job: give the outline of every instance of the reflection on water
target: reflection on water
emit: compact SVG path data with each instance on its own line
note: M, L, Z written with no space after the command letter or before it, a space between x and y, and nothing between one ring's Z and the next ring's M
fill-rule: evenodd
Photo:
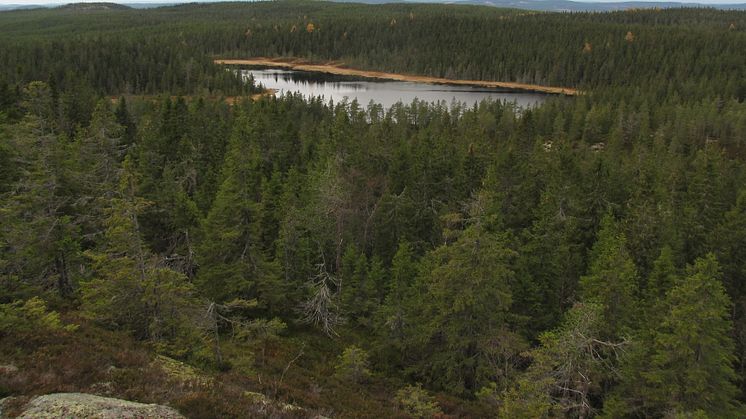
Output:
M325 101L332 100L336 103L346 98L351 101L355 99L362 105L367 105L372 101L380 104L387 108L400 101L406 104L411 103L415 98L427 102L444 102L449 105L453 100L470 105L485 99L501 100L515 103L521 107L533 106L543 101L547 95L540 93L520 92L502 89L496 89L474 86L440 85L433 84L367 79L321 73L269 68L242 70L244 76L253 76L255 83L277 91L276 95L282 95L288 92L298 92L307 97L322 97Z

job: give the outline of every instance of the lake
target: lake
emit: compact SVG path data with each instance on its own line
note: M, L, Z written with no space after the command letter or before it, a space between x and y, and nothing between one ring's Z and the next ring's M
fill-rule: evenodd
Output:
M321 73L272 68L252 68L241 70L245 77L253 76L255 83L276 91L275 95L282 95L288 92L297 92L307 97L321 96L325 101L333 100L336 104L346 98L350 101L356 99L360 105L366 106L372 101L380 104L387 108L398 102L411 103L415 98L427 102L444 102L448 105L455 101L471 105L486 99L514 102L520 107L532 107L547 99L547 94L471 86L421 83L362 78Z

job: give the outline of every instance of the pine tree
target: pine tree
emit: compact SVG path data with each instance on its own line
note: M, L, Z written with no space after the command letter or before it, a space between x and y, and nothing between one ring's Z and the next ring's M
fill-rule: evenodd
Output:
M547 184L541 194L538 205L534 210L535 218L531 226L521 232L521 256L518 260L516 269L517 281L514 287L515 311L532 319L528 326L533 337L557 325L564 311L569 308L585 263L585 224L579 197L581 177L577 163L571 154L572 150L561 138L553 142L549 152L543 149L535 151L540 169L547 174Z
M683 203L683 218L680 222L686 235L685 246L687 261L704 255L708 248L707 238L710 232L715 229L725 210L722 184L725 178L722 174L724 165L722 152L714 147L708 145L706 148L698 151L692 163L692 171L687 183L687 189L685 199Z
M709 241L722 267L723 275L723 283L729 295L733 300L733 319L735 326L735 334L738 358L739 373L742 377L746 369L746 191L741 191L735 203L730 210L726 212L719 226L711 232ZM741 384L742 389L745 384L742 379Z
M665 246L661 250L658 258L654 261L653 266L647 281L645 295L646 299L645 303L649 309L653 309L657 306L660 306L670 289L676 285L678 279L678 275L674 259L673 251L669 246ZM660 316L652 316L655 318L660 318Z
M724 284L730 295L746 295L746 247L746 190L740 192L735 204L730 210L726 212L719 226L712 231L709 241L714 249L723 270L723 276Z

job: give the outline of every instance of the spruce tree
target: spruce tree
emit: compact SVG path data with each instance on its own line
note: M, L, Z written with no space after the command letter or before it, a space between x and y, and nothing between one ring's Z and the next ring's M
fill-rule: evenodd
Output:
M736 398L738 390L735 384L736 376L733 366L735 360L730 313L731 302L721 282L721 269L714 255L709 253L689 267L687 274L667 295L666 302L668 313L657 329L654 345L655 351L652 358L653 370L646 376L652 386L650 394L653 402L657 404L661 413L685 415L701 412L711 417L738 417L745 413Z
M377 350L384 366L392 370L401 365L406 355L405 350L406 338L411 329L410 319L414 316L417 306L412 301L414 297L413 293L415 280L418 270L418 265L411 246L408 242L402 241L399 245L391 266L387 293L384 301L376 313L374 326L376 334Z
M86 252L93 269L92 278L82 283L82 295L83 311L92 319L107 326L126 329L139 337L151 340L170 352L181 352L187 350L188 344L180 341L192 335L192 317L196 309L192 286L184 276L164 266L160 257L151 253L143 239L138 216L149 203L136 195L137 180L132 159L128 156L124 162L123 169L116 195L110 200L105 221L105 234L97 249Z
M458 394L467 394L475 391L487 383L493 374L486 358L488 342L505 331L511 300L510 284L515 276L509 265L514 252L508 248L504 237L476 226L472 226L463 231L455 243L441 246L426 257L427 261L420 277L425 294L421 296L415 321L419 322L416 339L420 358L415 371L433 385Z
M633 327L636 314L637 300L635 296L638 284L638 277L635 266L626 248L626 239L611 214L607 214L602 220L597 240L593 247L591 254L591 260L588 274L580 278L581 294L583 301L598 303L604 308L605 332L607 337L620 337L626 328Z
M261 175L258 171L258 157L251 123L242 117L231 137L222 173L223 179L211 208L203 223L200 243L197 249L197 259L200 267L196 279L197 287L211 300L222 302L235 298L251 299L256 298L262 307L275 311L283 296L278 266L269 260L262 250L260 204Z

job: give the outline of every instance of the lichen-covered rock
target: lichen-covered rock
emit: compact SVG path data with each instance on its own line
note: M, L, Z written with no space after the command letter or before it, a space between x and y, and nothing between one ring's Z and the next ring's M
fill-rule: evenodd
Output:
M166 406L151 404L143 404L119 399L102 397L88 394L76 393L58 393L36 397L30 401L19 418L29 419L46 418L71 418L122 419L147 418L172 419L182 419L185 418L174 409Z

